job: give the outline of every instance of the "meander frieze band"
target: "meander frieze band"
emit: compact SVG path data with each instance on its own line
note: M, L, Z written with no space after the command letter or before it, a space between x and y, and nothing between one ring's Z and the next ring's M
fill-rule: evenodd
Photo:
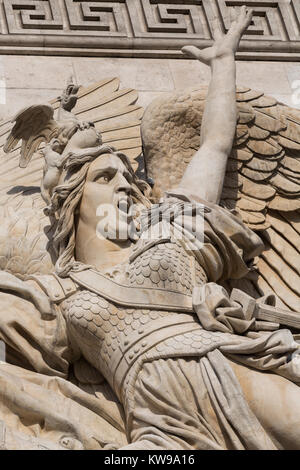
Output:
M242 41L238 58L247 59L256 58L275 60L299 60L300 52L300 5L298 0L185 0L184 2L176 0L117 0L108 2L101 0L88 1L70 0L0 0L0 21L1 25L0 46L3 53L18 53L76 55L100 55L132 57L179 57L181 47L189 42L201 47L206 47L212 43L212 25L216 20L223 30L227 31L234 15L233 11L243 4L254 10L253 20Z

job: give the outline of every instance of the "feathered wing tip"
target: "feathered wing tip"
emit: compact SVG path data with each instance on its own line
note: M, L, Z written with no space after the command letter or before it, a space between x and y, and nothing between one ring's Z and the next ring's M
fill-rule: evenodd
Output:
M54 111L51 105L45 104L30 106L22 110L13 118L12 122L15 122L14 126L11 131L3 147L4 153L10 153L18 144L20 140L22 141L19 164L20 168L26 168L28 165L33 155L38 149L42 142L49 142L56 134L58 130L58 123L53 119Z
M228 162L222 197L222 205L231 210L237 210L243 218L244 223L254 230L258 231L266 246L264 253L255 261L258 274L255 279L231 282L227 285L228 289L239 286L255 297L269 293L276 293L280 306L300 312L300 257L299 253L300 237L300 111L279 103L273 98L248 88L239 88L236 93L239 116L234 146ZM207 91L207 87L202 87L167 95L154 101L146 111L142 123L142 133L146 160L149 176L153 177L157 192L174 187L178 184L186 167L194 154L200 148L200 130Z
M47 274L53 271L56 259L53 253L49 252L49 241L52 229L48 218L43 212L45 203L41 196L40 187L43 174L44 160L43 156L37 151L42 141L34 140L35 148L30 157L30 165L20 168L19 164L22 148L19 143L21 134L27 138L26 129L30 130L23 118L26 114L31 115L33 109L41 114L43 124L49 117L51 122L61 105L60 99L55 99L47 105L29 107L16 116L20 128L16 128L13 135L13 123L9 120L0 122L0 153L0 212L1 222L5 220L0 229L0 236L4 240L11 239L10 243L0 243L0 268L21 276L28 274ZM100 81L92 86L79 88L77 105L72 111L79 121L88 121L95 122L96 129L102 133L103 143L125 153L130 159L134 167L138 166L136 159L142 153L142 146L140 132L140 124L143 113L143 109L135 104L138 98L137 91L130 89L119 89L119 81L116 77ZM5 148L10 154L3 153L5 142L11 137ZM21 164L28 163L28 154L26 154ZM21 258L26 255L26 268ZM32 145L30 139L27 144Z
M138 98L138 93L132 89L119 89L120 83L119 78L108 78L88 87L79 89L77 104L73 112L81 122L93 122L97 131L101 132L102 138L102 142L123 152L130 158L131 162L135 169L138 167L137 159L140 155L142 151L142 146L140 129L141 121L144 112L143 108L135 104ZM51 103L55 110L59 108L60 104L59 100L53 100Z
M3 152L0 153L0 242L0 270L4 270L23 278L30 274L48 274L52 272L57 259L51 249L49 242L53 235L53 228L44 214L43 209L45 205L40 192L40 183L42 178L44 162L43 156L36 151L39 146L36 141L36 146L31 158L30 165L24 169L19 167L19 162L21 150L16 136L7 144L6 150L13 151L8 155ZM73 111L81 121L94 121L97 129L102 133L103 144L107 145L127 154L135 168L137 167L136 158L141 154L142 148L140 133L140 125L143 109L135 104L138 95L133 89L119 90L119 80L114 78L103 80L92 86L80 89L76 107ZM117 441L125 443L126 439L123 431L123 425L118 406L112 399L107 399L108 384L102 384L97 393L99 409L110 428L114 427ZM95 373L86 362L74 364L76 377L84 383L96 383L100 382L98 373L95 382ZM13 127L10 121L1 121L0 126L0 148L2 148ZM55 111L59 108L61 103L58 99L51 102ZM24 163L28 163L30 157L27 153L24 158ZM112 415L107 421L108 409ZM26 131L26 124L21 132Z

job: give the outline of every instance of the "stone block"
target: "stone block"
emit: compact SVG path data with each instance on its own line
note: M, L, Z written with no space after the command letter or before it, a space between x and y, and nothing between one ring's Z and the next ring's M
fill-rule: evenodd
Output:
M136 77L136 72L142 59L103 58L73 58L73 66L78 84L85 85L92 84L102 79L113 77L119 77L123 87L135 87Z
M12 117L23 108L29 106L33 104L46 103L52 99L59 96L62 90L60 89L54 90L56 89L17 89L7 88L5 93L2 94L6 95L6 103L1 105L1 98L0 101L0 119L8 118ZM0 98L1 96L1 89L0 91Z
M148 91L172 91L174 88L174 84L173 79L169 65L169 63L162 59L150 59L146 61L141 61L137 70L135 87L139 90Z
M206 85L209 83L210 75L210 68L194 60L175 60L169 60L169 67L171 71L175 89L182 89L199 85Z
M54 57L15 56L1 56L1 61L2 67L0 67L0 73L2 69L7 88L44 89L62 89L64 88L69 77L74 74L72 62L70 58Z
M246 86L259 91L263 91L268 94L272 94L280 92L280 94L287 94L291 93L291 87L287 75L285 64L278 62L257 62L241 61L237 63L237 80L238 84Z

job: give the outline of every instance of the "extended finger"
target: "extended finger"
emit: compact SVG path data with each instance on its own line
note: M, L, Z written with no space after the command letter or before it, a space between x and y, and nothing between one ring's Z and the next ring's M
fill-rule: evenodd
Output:
M241 29L245 23L247 15L247 13L246 6L241 6L243 7L230 8L229 13L230 26L229 31L231 33L235 33L237 29Z
M224 35L223 31L222 31L220 23L218 19L216 18L214 18L211 24L212 34L214 39L216 40L223 37Z
M240 25L246 27L247 25L248 27L251 22L253 14L253 10L251 9L247 9L247 7L246 6L242 6L240 10L240 13L238 17L238 22Z
M197 47L190 45L186 46L184 46L181 50L182 53L188 56L193 58L197 58L197 59L201 56L201 52Z
M246 20L246 25L247 27L251 24L253 16L253 11L254 10L250 9L247 11Z
M240 13L239 15L241 19L245 18L247 13L247 8L244 4L240 9Z
M236 23L239 15L238 14L238 10L235 8L230 8L230 20L231 24L234 23Z

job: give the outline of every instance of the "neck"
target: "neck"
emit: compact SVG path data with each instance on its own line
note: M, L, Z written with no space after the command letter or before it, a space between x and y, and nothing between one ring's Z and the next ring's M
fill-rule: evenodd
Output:
M76 241L75 256L77 261L93 266L100 271L103 271L116 265L125 262L128 258L131 251L132 243L131 241L121 242L123 243L98 238L94 227L90 227L81 220L79 220L76 233Z

